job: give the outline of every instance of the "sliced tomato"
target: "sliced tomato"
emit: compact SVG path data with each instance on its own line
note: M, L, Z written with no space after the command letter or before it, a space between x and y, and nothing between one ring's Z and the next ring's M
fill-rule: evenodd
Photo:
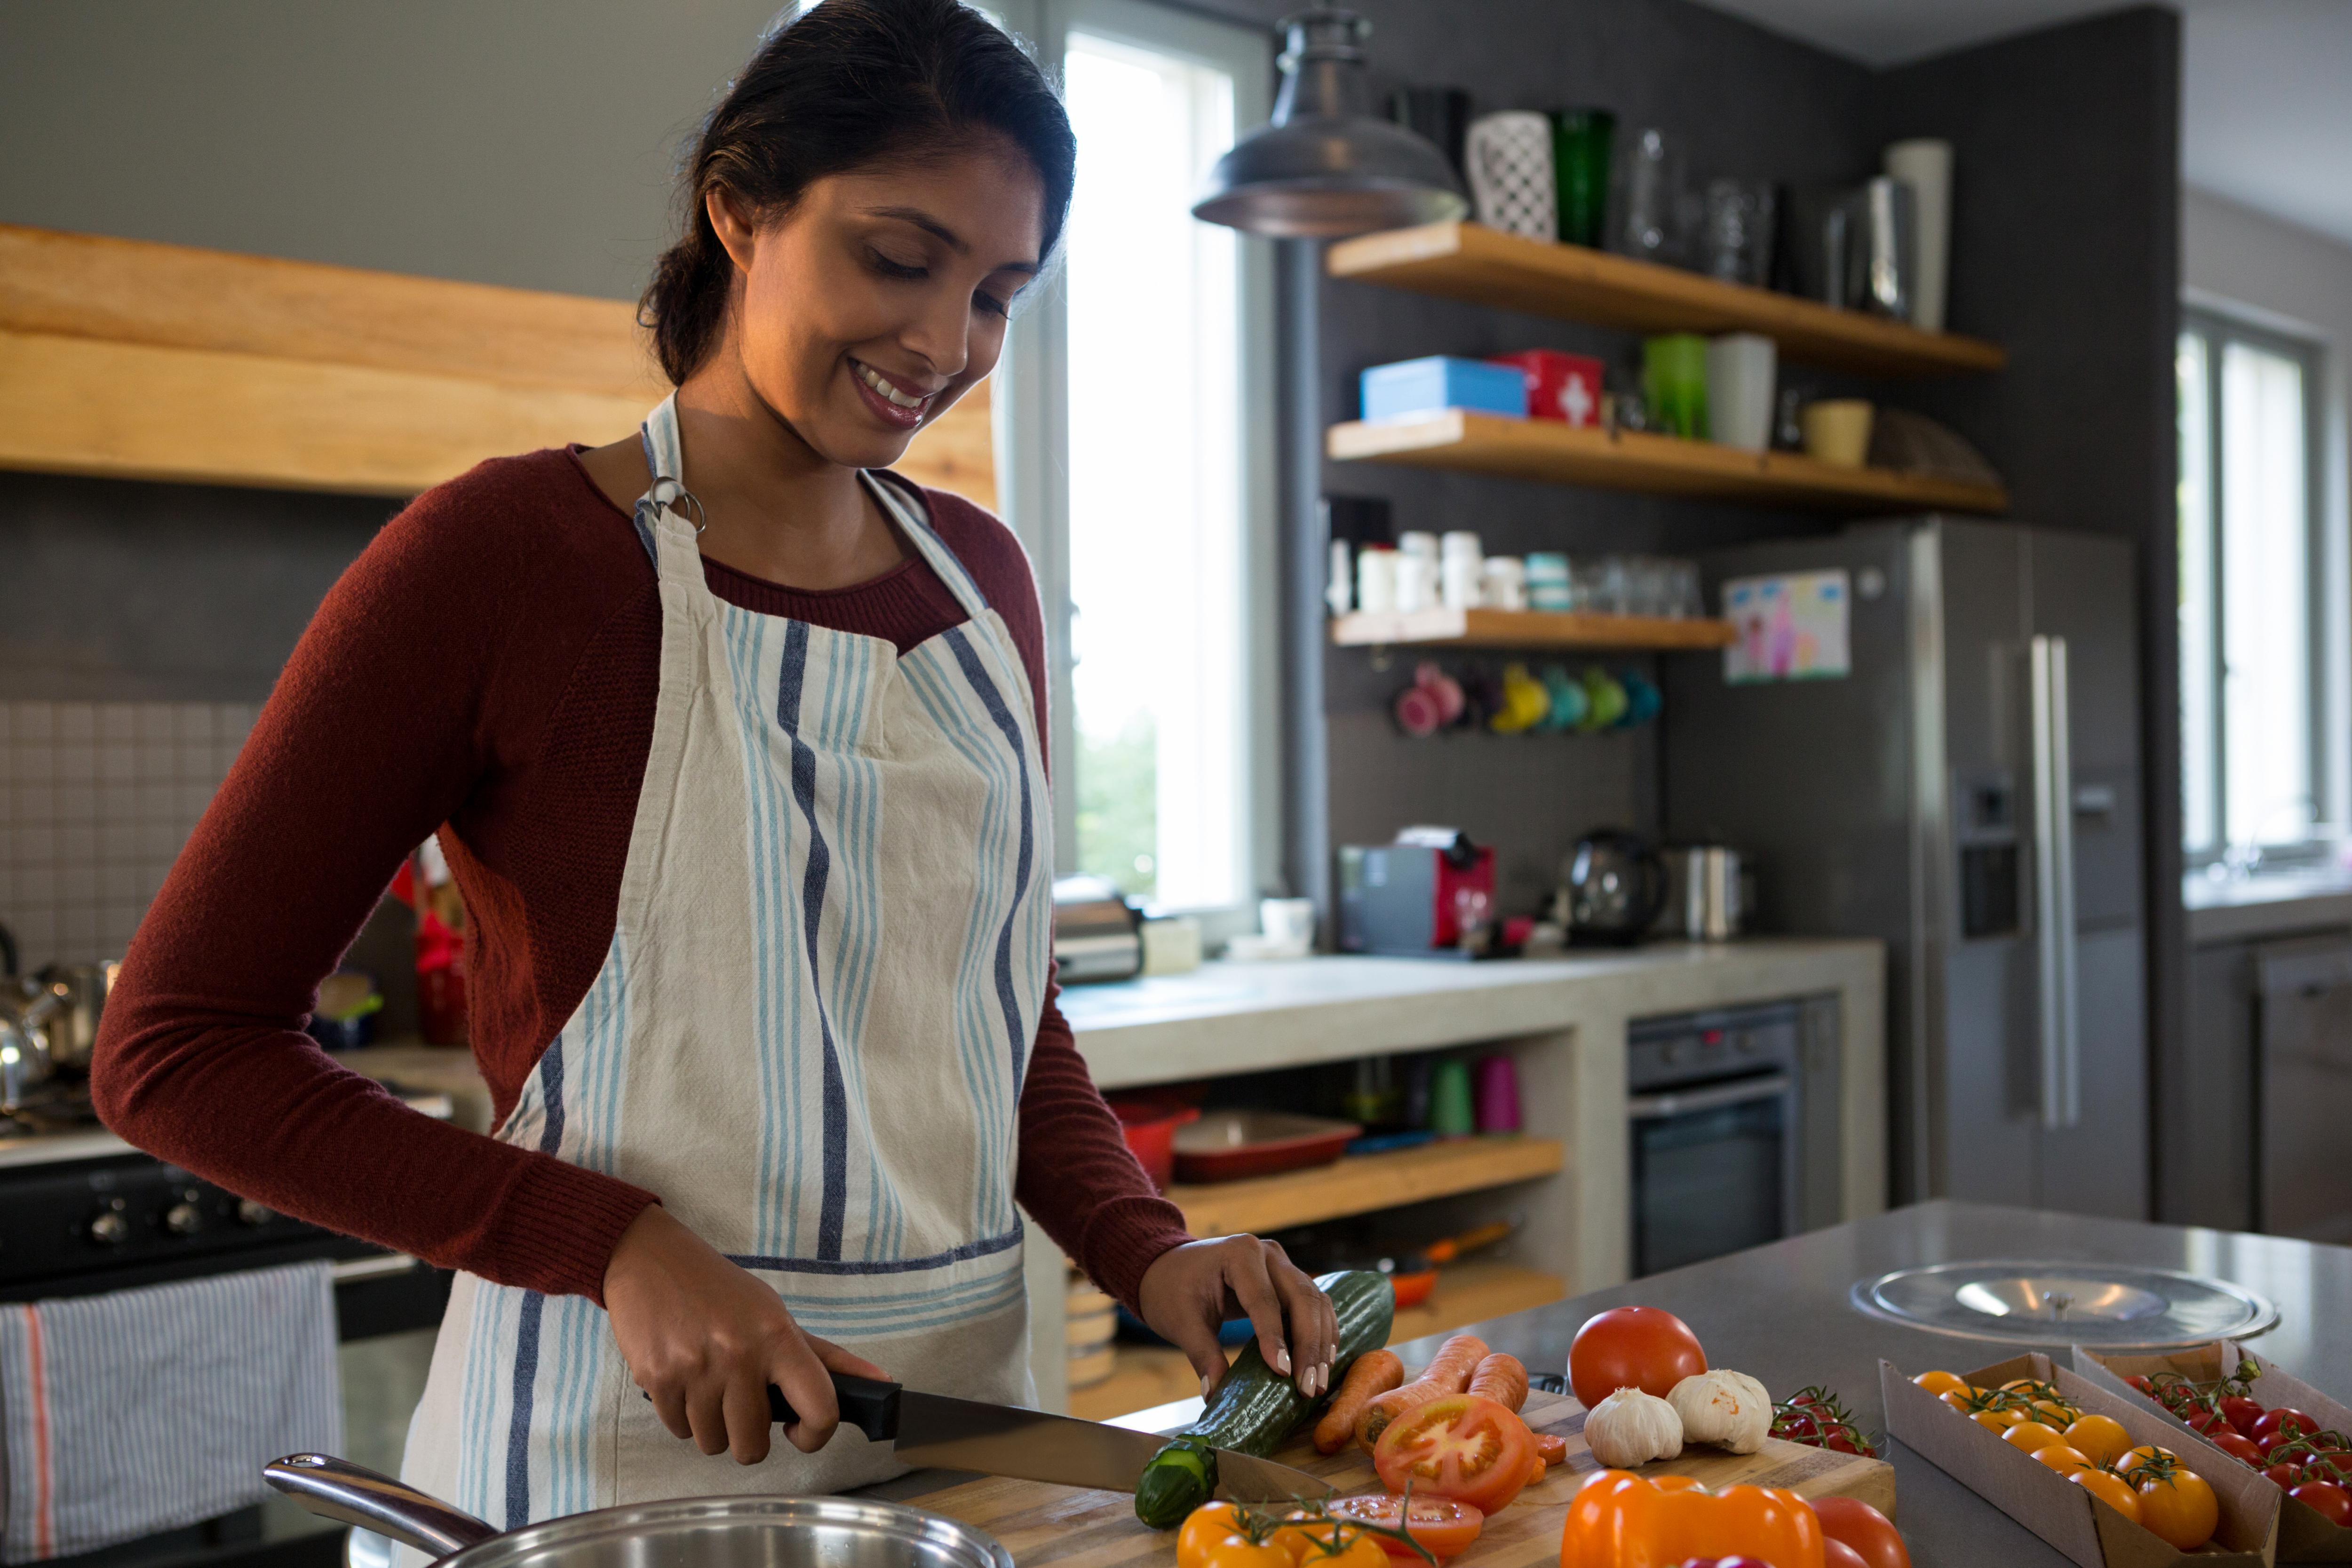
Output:
M1508 1504L1527 1484L1535 1470L1536 1447L1533 1436L1518 1416L1498 1403L1479 1395L1461 1394L1439 1398L1396 1417L1382 1433L1374 1452L1374 1466L1383 1485L1393 1492L1454 1500L1491 1515Z
M1403 1499L1389 1493L1369 1493L1334 1499L1327 1505L1332 1515L1391 1530L1402 1530L1441 1561L1456 1555L1476 1540L1483 1527L1484 1516L1475 1507L1449 1499L1415 1495L1411 1499L1409 1515L1403 1512ZM1389 1537L1374 1537L1391 1557L1420 1560L1405 1542Z

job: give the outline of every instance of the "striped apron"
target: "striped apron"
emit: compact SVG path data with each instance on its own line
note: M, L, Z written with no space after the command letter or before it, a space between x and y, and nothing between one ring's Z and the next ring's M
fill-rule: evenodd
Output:
M915 506L868 476L865 483L971 617L902 655L887 641L739 609L709 592L696 539L700 508L685 489L673 396L653 411L643 430L655 481L635 515L657 571L663 618L658 706L609 952L583 1002L543 1055L497 1137L649 1188L677 1219L777 1290L804 1330L845 1344L919 1388L978 1399L1030 1402L1021 1224L1014 1206L1016 1107L1049 973L1051 822L1031 689L1007 627ZM749 1468L669 1435L634 1384L599 1307L458 1275L408 1440L404 1477L502 1528L616 1503L698 1495L836 1491L897 1472L887 1449L845 1427L814 1457L777 1439L767 1460Z

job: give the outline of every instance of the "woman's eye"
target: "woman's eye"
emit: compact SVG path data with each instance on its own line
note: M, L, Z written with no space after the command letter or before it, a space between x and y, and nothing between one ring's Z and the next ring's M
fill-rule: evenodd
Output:
M1009 301L998 299L984 292L975 292L973 299L975 308L986 313L1002 317L1009 314Z
M872 264L877 272L887 278L908 280L920 279L928 274L922 266L903 264L893 260L878 251L870 251L869 255Z

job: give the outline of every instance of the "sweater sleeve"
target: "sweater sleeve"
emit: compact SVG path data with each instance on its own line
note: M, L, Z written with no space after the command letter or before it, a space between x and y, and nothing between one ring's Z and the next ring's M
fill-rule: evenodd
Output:
M614 1179L415 1113L379 1085L335 1062L302 1033L320 980L334 970L406 854L455 814L492 763L492 707L525 591L548 591L551 551L515 518L529 511L530 473L521 459L487 466L422 498L385 527L327 596L283 672L252 734L141 925L106 1010L91 1070L100 1116L127 1141L283 1213L505 1284L601 1300L602 1268L615 1241L654 1195Z
M1191 1240L1181 1210L1160 1195L1126 1143L1120 1125L1097 1089L1056 1001L1059 990L1051 979L1018 1110L1017 1199L1061 1248L1098 1287L1133 1310L1143 1274L1161 1254ZM1027 556L1009 529L984 510L955 496L930 489L925 493L935 526L1004 621L1019 650L1033 692L1039 736L1050 733L1042 611Z

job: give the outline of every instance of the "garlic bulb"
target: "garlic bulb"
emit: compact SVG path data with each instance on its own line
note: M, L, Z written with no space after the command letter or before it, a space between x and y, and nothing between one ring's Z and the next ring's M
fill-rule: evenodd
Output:
M1635 1388L1619 1388L1589 1412L1583 1430L1590 1450L1605 1468L1630 1468L1655 1459L1673 1458L1681 1453L1684 1438L1682 1419L1670 1403Z
M1734 1454L1752 1453L1760 1448L1769 1429L1772 1407L1769 1394L1759 1380L1736 1371L1716 1370L1683 1378L1672 1390L1667 1400L1680 1420L1685 1440L1717 1445Z

